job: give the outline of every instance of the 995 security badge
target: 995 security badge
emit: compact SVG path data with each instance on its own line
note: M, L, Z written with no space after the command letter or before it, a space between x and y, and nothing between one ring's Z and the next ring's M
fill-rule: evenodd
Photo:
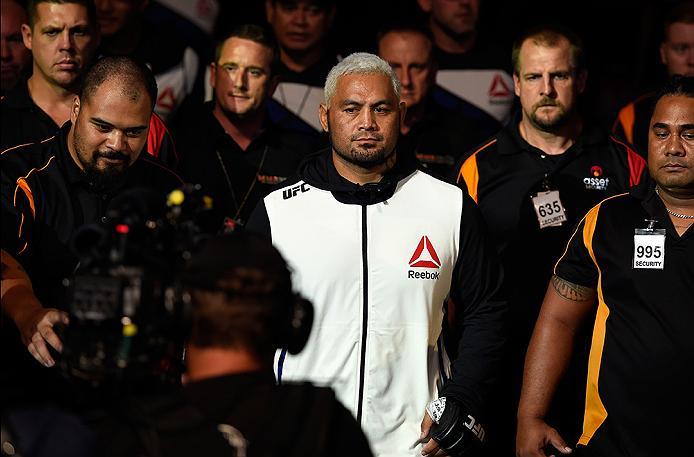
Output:
M655 269L664 270L665 244L665 229L658 229L648 228L646 229L635 229L634 242L633 265L633 269Z
M540 228L541 229L548 227L561 226L567 219L564 208L561 202L558 190L540 192L531 198L536 214Z

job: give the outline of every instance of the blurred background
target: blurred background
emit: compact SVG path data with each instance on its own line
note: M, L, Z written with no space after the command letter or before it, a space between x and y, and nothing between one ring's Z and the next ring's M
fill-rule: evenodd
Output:
M511 45L516 35L528 26L548 23L566 25L579 35L584 42L589 68L588 88L583 101L583 111L609 129L619 108L643 93L654 88L666 74L659 60L658 47L663 33L661 25L665 12L678 1L672 0L605 0L563 1L537 0L531 1L509 0L480 0L480 39L509 49L509 67ZM386 21L402 18L412 19L419 16L424 23L425 16L418 7L417 0L337 0L337 13L330 39L331 44L338 53L345 55L358 50L373 50L376 32ZM264 0L227 1L219 0L219 15L216 21L213 37L221 37L236 24L250 22L265 22Z

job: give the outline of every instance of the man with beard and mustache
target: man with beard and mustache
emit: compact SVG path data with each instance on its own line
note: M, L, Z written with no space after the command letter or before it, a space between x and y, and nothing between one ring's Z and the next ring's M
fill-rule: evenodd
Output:
M157 92L155 81L149 69L127 58L103 58L87 72L79 95L74 98L69 119L55 136L42 142L17 147L3 152L0 158L1 181L3 274L2 281L2 310L16 326L3 324L3 356L9 369L3 371L4 391L3 404L50 398L62 385L55 369L42 369L36 360L46 367L53 367L55 352L49 352L49 346L60 353L62 344L53 330L54 326L67 324L64 278L70 277L77 266L77 259L69 245L77 229L85 224L105 222L109 202L133 187L146 187L163 195L183 183L178 177L146 154L142 154L147 138L149 122ZM68 397L52 398L57 401Z
M332 147L307 158L300 167L298 177L266 196L251 216L248 228L270 236L295 273L297 289L315 304L314 329L303 352L292 357L284 350L277 353L276 373L279 381L304 379L334 388L339 399L360 422L376 455L433 455L440 447L456 455L483 442L487 395L494 378L503 339L503 321L506 305L500 291L502 275L475 203L460 189L418 170L414 156L397 154L396 146L406 107L400 96L400 82L389 64L375 55L355 52L336 65L328 75L319 114L323 128L329 135Z
M577 109L577 99L585 88L587 75L581 42L572 32L554 27L540 27L526 32L514 43L512 55L515 92L520 99L521 111L511 123L465 160L459 169L458 182L465 185L473 199L477 202L500 254L506 275L505 284L513 299L510 305L513 327L505 365L505 385L499 388L497 418L501 421L489 434L499 446L489 455L514 455L515 412L520 388L524 355L554 263L561 254L571 230L586 211L605 197L628 191L629 187L639 182L646 165L644 160L631 149L581 116ZM559 424L567 435L577 433L580 419L558 411L562 419ZM559 404L580 403L581 387L566 387L566 396L559 395Z

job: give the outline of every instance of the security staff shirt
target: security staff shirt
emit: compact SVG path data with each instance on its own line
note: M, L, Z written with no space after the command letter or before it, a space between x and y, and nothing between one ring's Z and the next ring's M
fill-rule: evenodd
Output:
M639 182L646 167L645 161L628 146L594 126L587 125L575 143L561 155L550 155L531 145L521 137L518 127L519 115L514 122L506 127L469 157L459 168L458 183L465 183L471 196L478 204L506 268L506 276L518 306L511 306L518 311L517 327L523 322L529 336L550 277L552 266L560 255L572 229L585 212L605 197L626 191L633 185ZM546 190L558 190L567 220L558 226L549 226L541 229L531 197Z
M689 454L691 448L692 410L694 403L694 339L692 328L694 321L694 225L683 234L678 235L652 182L646 182L625 194L606 199L589 211L579 225L555 269L556 275L569 282L597 289L598 304L589 359L583 432L578 444L585 446L586 456L624 456L640 457ZM635 238L637 229L652 229L645 244Z

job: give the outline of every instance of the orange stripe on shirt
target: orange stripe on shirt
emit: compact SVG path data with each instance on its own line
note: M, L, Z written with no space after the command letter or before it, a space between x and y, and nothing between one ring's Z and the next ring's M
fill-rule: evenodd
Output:
M30 208L32 212L32 217L36 218L35 217L35 205L32 191L26 179L34 172L39 172L47 168L55 157L56 156L51 156L48 160L45 165L40 168L33 168L24 176L17 179L17 185L15 189L14 196L13 204L16 208L17 204L17 193L20 188L26 196L29 202Z
M16 190L22 188L21 189L25 195L29 203L33 218L35 218L35 205L32 191L25 179L21 178L17 180L17 185ZM16 191L15 192L15 207L16 205Z
M480 147L464 162L459 171L457 179L457 183L461 183L461 177L465 182L469 195L476 202L478 202L478 194L479 172L477 164L477 154L498 141L494 138L493 140Z
M21 215L21 217L18 232L18 238L21 238L21 236L24 220L24 213L20 213Z
M28 245L28 244L26 241L24 245L22 248L18 253L18 255L20 255L27 249Z
M44 139L38 142L32 142L21 144L14 146L8 148L0 152L0 156L6 153L17 149L22 147L27 146L34 144L40 144L51 140L56 137L55 136L55 135L52 136Z
M592 438L597 430L604 422L608 414L600 396L598 384L606 332L606 323L610 310L604 300L602 285L602 273L596 259L592 243L599 212L602 202L586 214L583 236L584 244L598 271L598 307L595 321L588 366L583 432L578 443L585 446Z
M596 208L600 207L605 201L615 198L623 196L628 195L628 193L624 193L611 196L606 198L593 207L579 222L576 228L570 238L563 253L556 263L553 270L553 274L556 275L557 273L556 269L558 265L566 255L571 244L574 238L578 232L580 228L581 224L588 216L592 211L596 211Z

